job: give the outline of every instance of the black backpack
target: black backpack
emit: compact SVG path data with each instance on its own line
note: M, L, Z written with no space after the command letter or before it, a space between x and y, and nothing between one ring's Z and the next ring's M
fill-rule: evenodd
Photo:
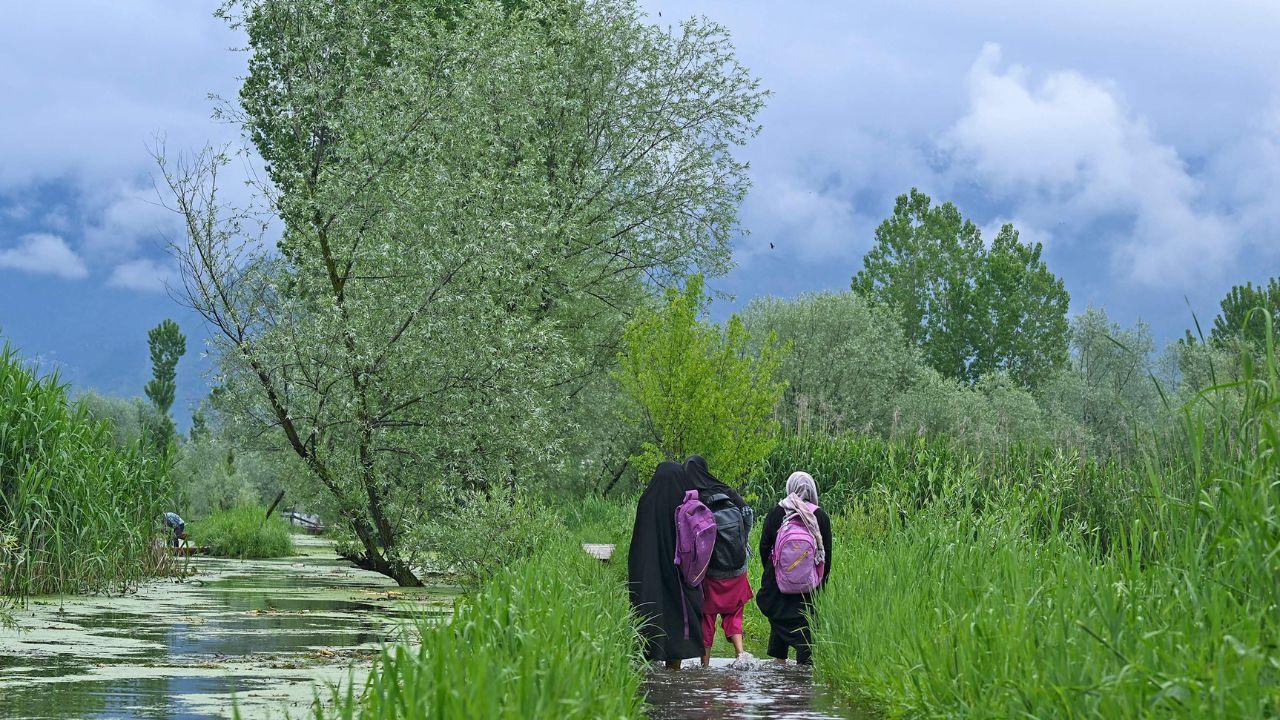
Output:
M746 508L746 512L734 504L727 494L719 493L709 497L707 503L716 521L717 535L709 565L708 575L712 577L734 577L747 566L749 535L752 520L750 508Z

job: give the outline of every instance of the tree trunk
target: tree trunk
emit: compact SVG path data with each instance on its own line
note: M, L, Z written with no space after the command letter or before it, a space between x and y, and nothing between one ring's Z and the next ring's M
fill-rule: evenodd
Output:
M360 554L348 554L342 556L359 567L388 577L396 581L400 587L422 587L423 583L414 573L407 563L398 558L386 558L372 547L360 531L356 531L365 547L365 552Z

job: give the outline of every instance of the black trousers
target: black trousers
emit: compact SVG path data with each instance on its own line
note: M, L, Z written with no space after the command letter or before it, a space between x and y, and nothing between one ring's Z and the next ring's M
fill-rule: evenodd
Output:
M790 648L794 647L796 651L796 660L799 665L812 665L811 650L811 638L809 628L806 622L801 621L798 626L792 627L770 621L771 628L767 651L768 656L778 659L787 659Z

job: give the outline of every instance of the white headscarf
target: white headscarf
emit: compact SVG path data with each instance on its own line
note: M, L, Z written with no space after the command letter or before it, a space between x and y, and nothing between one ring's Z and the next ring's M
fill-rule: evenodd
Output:
M815 563L820 564L825 563L825 549L822 536L815 515L805 503L818 505L818 494L815 480L807 472L797 471L791 474L786 482L787 497L778 503L785 510L784 523L797 516L816 540Z

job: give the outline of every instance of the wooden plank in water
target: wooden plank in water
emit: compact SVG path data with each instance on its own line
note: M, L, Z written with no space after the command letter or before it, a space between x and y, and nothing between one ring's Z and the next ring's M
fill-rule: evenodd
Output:
M176 548L172 548L174 553L180 555L202 555L210 553L211 548L207 546L196 546L185 544L183 546Z
M595 544L585 543L580 547L589 555L603 561L609 561L616 546L612 544Z

